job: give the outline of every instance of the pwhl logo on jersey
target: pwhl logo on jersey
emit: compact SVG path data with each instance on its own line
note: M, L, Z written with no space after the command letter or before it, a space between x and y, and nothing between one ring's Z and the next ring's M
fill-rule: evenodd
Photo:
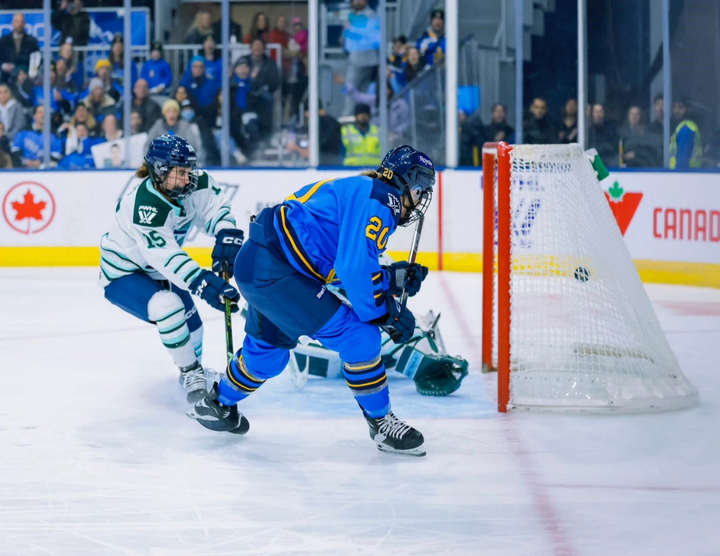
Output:
M138 213L140 224L151 224L153 220L157 214L157 209L152 206L140 206L138 209Z
M643 193L633 192L625 192L616 180L605 195L623 236L628 228L635 214L643 196Z
M11 188L5 196L3 202L3 215L5 220L12 229L20 233L29 235L41 232L50 225L54 217L56 209L55 199L48 188L36 182L22 182Z

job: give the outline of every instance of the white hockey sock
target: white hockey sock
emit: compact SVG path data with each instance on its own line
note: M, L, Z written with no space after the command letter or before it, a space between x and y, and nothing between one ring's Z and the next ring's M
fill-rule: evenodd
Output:
M197 329L190 333L191 341L198 362L202 363L203 341L203 327L202 325Z
M197 359L191 339L191 335L185 320L185 309L182 301L177 294L165 290L157 293L151 298L148 304L148 315L151 321L156 323L162 342L172 357L176 365L182 368L191 366Z

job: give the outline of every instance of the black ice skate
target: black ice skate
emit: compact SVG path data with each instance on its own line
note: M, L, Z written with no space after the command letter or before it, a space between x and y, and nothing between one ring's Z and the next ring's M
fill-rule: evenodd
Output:
M185 389L187 401L193 404L204 398L207 394L206 385L206 379L204 369L197 360L193 365L185 368L180 368L180 376L179 381L181 386Z
M210 393L196 403L192 409L188 410L186 414L197 421L205 427L211 430L221 432L229 432L235 434L243 435L249 431L249 422L237 409L237 405L231 406L225 406L218 402L218 384L215 383Z
M423 435L418 431L406 423L400 420L390 411L387 415L381 418L372 418L364 414L366 420L369 426L371 439L374 440L379 450L384 452L414 456L419 457L425 456L426 452L423 445L424 441Z

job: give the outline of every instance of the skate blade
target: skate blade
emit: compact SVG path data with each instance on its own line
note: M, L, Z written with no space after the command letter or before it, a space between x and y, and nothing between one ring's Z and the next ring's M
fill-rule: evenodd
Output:
M216 432L226 432L238 435L245 435L249 430L249 421L242 415L239 425L233 429L218 428L214 427L210 422L204 421L192 408L186 411L186 416L194 420L207 429Z
M383 444L375 443L379 451L386 453L397 455L415 457L424 457L426 453L424 445L418 446L418 447L406 450L396 450L387 446Z

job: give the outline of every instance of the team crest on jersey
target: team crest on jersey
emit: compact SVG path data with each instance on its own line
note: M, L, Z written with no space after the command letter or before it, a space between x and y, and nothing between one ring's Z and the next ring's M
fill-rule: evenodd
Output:
M139 223L148 225L152 224L153 219L157 216L157 211L156 207L151 206L147 205L141 205L138 210Z
M399 198L394 195L390 193L388 193L388 207L392 210L394 214L399 214L401 209Z

